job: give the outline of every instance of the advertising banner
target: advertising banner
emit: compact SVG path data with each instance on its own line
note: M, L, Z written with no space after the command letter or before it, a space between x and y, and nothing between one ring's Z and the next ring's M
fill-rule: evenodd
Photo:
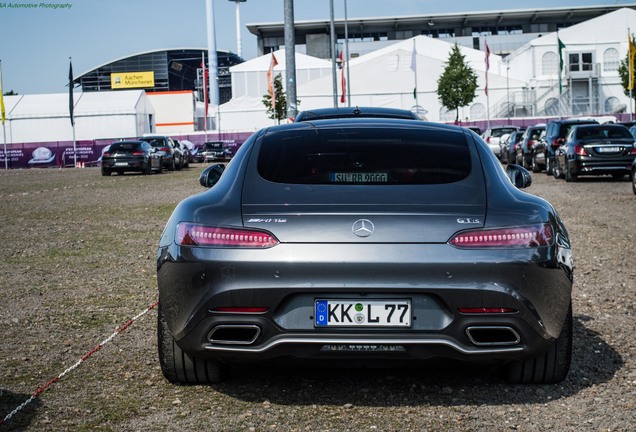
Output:
M111 73L111 89L152 88L155 86L154 77L154 71L146 71L142 72Z

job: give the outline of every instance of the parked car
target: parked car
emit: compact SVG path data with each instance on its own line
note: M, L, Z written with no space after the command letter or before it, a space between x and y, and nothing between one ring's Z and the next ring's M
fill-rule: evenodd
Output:
M636 125L632 126L629 129L630 132L634 138L635 140L636 138Z
M173 142L175 147L175 151L179 151L181 155L182 162L181 163L181 167L184 168L188 168L192 158L191 153L189 148L184 145L181 141L174 139L173 138Z
M535 148L533 163L536 165L544 165L547 175L553 175L553 168L554 164L555 150L562 145L571 128L575 126L587 124L600 124L596 120L589 118L583 119L572 119L556 120L552 121L547 124L545 133L542 138L540 143Z
M139 140L146 141L153 147L157 149L157 153L161 156L163 163L163 167L171 171L183 169L183 155L180 150L176 149L172 138L167 136L144 136L139 138Z
M517 164L521 165L527 169L532 169L533 172L539 172L544 168L544 164L539 164L534 156L535 149L540 140L541 135L545 130L547 124L541 123L534 125L527 128L524 133L521 144L517 149L515 159Z
M408 120L354 118L295 123L270 127L254 133L241 147L230 165L213 164L202 171L200 182L211 189L185 199L175 208L160 239L157 258L159 359L164 377L174 383L209 383L221 380L228 364L286 357L354 364L379 360L449 358L478 363L493 362L502 367L511 383L551 383L563 380L569 371L573 333L571 299L573 270L569 235L558 214L546 200L518 190L531 184L530 172L519 166L510 164L505 170L482 139L463 127Z
M196 155L196 161L199 162L224 161L228 161L232 159L233 155L231 150L226 146L225 142L221 141L213 141L209 142L206 142L199 150Z
M482 131L479 127L475 126L467 126L466 125L467 129L471 130L477 134L477 135L481 136L483 132Z
M101 156L101 172L103 176L110 176L113 171L122 176L125 172L140 172L144 174L149 174L153 172L162 172L162 162L161 157L155 149L147 142L130 140L111 143Z
M521 127L510 125L504 126L496 126L488 128L483 134L482 137L497 157L501 159L501 151L500 140L503 135L518 131Z
M630 175L631 179L633 193L636 195L636 159L635 159L632 164L631 171Z
M619 179L631 173L631 169L636 153L634 138L624 125L605 123L607 124L581 125L571 128L564 142L555 152L555 164L553 170L554 178L564 178L569 182L576 182L579 175L597 175L610 174L615 178Z
M521 143L525 130L521 130L510 133L505 140L502 140L501 149L501 159L502 163L509 164L517 164L516 157L517 150Z
M380 118L387 118L406 119L421 120L415 112L403 109L380 107L359 107L354 107L324 108L302 111L295 117L294 122L311 121L323 119L352 118L350 117Z

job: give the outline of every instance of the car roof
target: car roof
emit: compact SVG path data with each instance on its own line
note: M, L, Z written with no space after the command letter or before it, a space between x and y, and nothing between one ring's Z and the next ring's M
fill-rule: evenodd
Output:
M303 111L298 114L294 120L296 122L307 121L311 121L323 119L332 119L358 117L387 118L397 118L415 120L419 120L416 114L408 110L395 108L377 107L359 107L354 107L323 108Z

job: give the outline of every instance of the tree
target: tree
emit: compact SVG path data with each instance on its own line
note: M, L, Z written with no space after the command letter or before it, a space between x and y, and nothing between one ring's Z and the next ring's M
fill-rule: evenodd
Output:
M18 95L18 93L13 90L11 90L6 92L5 91L4 96L11 96Z
M470 104L476 98L477 80L477 76L473 69L465 63L465 56L462 55L456 42L451 51L446 66L442 74L438 80L438 99L445 108L456 111L456 123L459 118L459 108Z
M268 93L263 96L262 102L267 108L267 113L269 118L277 120L279 125L282 120L286 118L286 95L283 89L282 80L282 76L279 72L275 77L273 81L275 100L274 108L272 108L271 95Z
M619 66L618 71L623 89L626 96L630 97L629 82L629 47L625 59L621 60ZM636 82L636 61L635 60L633 65L632 63L632 80ZM632 96L636 96L636 84L635 82L632 92ZM631 35L632 42L636 47L636 40L633 35Z

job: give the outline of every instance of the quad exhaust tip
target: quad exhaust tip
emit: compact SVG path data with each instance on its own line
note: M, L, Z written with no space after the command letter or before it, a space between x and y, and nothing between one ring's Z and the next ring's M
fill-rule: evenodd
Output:
M248 345L253 344L261 333L260 327L256 325L218 325L212 329L208 336L209 342L216 344L239 345Z
M475 346L505 346L516 345L520 343L521 339L518 333L513 328L506 326L471 326L466 329L466 335Z

